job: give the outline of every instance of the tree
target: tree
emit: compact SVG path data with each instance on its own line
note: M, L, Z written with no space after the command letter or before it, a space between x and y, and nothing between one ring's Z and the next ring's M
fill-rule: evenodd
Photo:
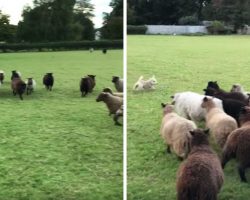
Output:
M16 26L10 24L9 21L9 16L4 14L3 15L1 11L0 12L0 41L11 42L13 42L15 39L16 30Z
M23 11L23 21L19 22L18 27L18 31L17 36L20 41L38 42L59 41L82 40L88 39L91 40L94 38L94 26L90 18L93 14L93 5L89 3L89 0L34 0L34 8L26 7Z
M113 9L111 13L104 13L104 21L103 26L101 29L101 37L105 39L122 39L123 37L123 1L121 0L112 0L110 4L110 5Z

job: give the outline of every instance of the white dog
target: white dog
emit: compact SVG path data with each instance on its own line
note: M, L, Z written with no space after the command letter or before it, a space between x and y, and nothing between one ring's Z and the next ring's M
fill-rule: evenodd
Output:
M143 76L141 76L135 84L133 88L133 90L137 91L148 90L153 90L156 88L153 86L157 84L157 81L154 75L149 79L147 80L143 80Z

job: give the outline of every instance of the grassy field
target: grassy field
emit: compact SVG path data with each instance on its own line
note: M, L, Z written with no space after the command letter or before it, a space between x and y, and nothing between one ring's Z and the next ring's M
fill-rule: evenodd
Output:
M49 53L22 53L0 54L0 69L6 72L6 81L0 88L1 113L0 118L1 127L0 152L0 200L31 199L40 200L71 200L100 200L104 199L113 200L122 199L122 127L114 126L112 119L108 115L107 109L104 103L97 103L95 100L100 91L106 86L114 88L111 79L113 75L122 76L122 50L112 50L105 55L98 51L92 53L85 51L57 52ZM10 72L14 69L21 71L23 79L33 77L37 82L37 90L30 96L24 95L24 102L12 95L10 88ZM97 84L94 92L85 98L80 98L79 84L80 78L87 74L96 74ZM52 92L47 92L42 84L42 77L47 72L54 72L55 84Z
M128 199L153 200L172 200L176 199L176 173L180 163L174 154L168 155L165 154L165 146L159 134L162 112L160 102L170 102L170 96L176 92L187 91L193 91L203 94L203 90L206 86L208 81L213 80L217 80L220 86L225 89L229 90L233 83L241 83L246 89L250 90L249 70L250 64L250 37L246 36L210 36L196 37L174 36L129 36L128 39L128 144ZM230 160L225 169L225 181L222 189L219 195L219 200L242 200L249 199L250 193L250 184L241 183L236 168L236 163ZM132 92L133 85L141 74L147 79L154 74L159 82L156 91L152 92L136 94ZM250 172L247 176L250 182Z

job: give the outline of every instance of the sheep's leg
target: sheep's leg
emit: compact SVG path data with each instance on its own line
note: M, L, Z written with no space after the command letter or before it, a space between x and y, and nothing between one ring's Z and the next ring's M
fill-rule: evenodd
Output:
M121 122L120 124L118 120L119 116L120 115L114 115L113 121L114 120L115 121L115 125L121 126Z
M50 85L49 90L52 91L52 86L51 87Z
M13 89L13 95L16 96L16 93Z
M23 100L22 94L19 94L20 99Z
M245 174L245 168L240 165L238 167L238 172L242 182L247 182L247 180Z

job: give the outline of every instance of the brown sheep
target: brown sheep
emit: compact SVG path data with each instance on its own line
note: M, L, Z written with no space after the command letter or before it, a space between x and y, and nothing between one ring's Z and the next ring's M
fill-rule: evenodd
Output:
M109 115L116 114L116 112L120 109L123 104L123 98L114 96L112 94L103 92L101 93L100 93L96 100L98 102L103 101L106 105L109 111Z
M3 84L3 81L5 77L4 71L0 70L0 83Z
M19 78L13 78L11 82L11 86L13 93L14 97L17 93L22 101L23 99L22 94L24 93L26 89L26 85L24 81L23 81Z
M245 106L247 107L242 108L239 119L241 127L237 129L230 134L223 150L222 157L222 167L224 168L227 162L232 158L236 158L236 159L238 163L238 172L242 182L247 182L247 180L245 174L245 170L250 167L250 160L249 156L250 152L250 107Z
M83 97L87 95L87 94L92 92L94 87L95 87L96 84L95 79L95 75L88 75L86 76L82 78L81 77L80 84L80 88L81 96Z
M51 91L54 84L54 80L53 73L46 73L48 74L44 75L43 79L43 83L45 86L47 90Z
M113 119L115 123L115 125L117 125L121 126L122 125L119 121L119 118L122 117L123 117L123 104L116 112L114 115Z
M160 133L162 137L167 145L167 152L171 154L171 148L179 158L182 159L186 158L189 152L190 132L191 131L197 128L194 122L190 120L184 118L178 115L174 112L174 107L173 105L163 104L162 102L163 112L163 118L161 124Z
M205 120L206 122L206 127L210 129L217 144L222 148L223 148L228 136L231 132L237 128L237 124L236 120L232 117L228 115L222 110L220 108L216 107L214 100L212 98L204 97L201 106L203 108L205 108L206 112Z
M113 95L114 96L123 97L123 93L119 92L113 92L111 88L105 88L104 87L103 92L107 92Z
M115 87L118 93L119 92L123 92L123 79L121 79L117 76L113 76L112 78L112 82L113 82Z
M217 200L217 196L223 184L224 176L220 161L217 155L213 151L209 145L208 136L208 130L197 129L193 131L190 131L191 135L191 150L187 158L180 166L177 175L177 200Z

